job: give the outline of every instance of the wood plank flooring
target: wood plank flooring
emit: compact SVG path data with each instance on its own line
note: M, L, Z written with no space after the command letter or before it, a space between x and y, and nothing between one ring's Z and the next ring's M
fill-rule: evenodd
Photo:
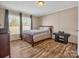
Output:
M70 44L72 43L65 44L57 42L56 43L53 39L49 39L47 40L41 41L37 43L36 43L34 47L30 47L32 46L28 43L22 40L12 41L11 44L11 57L14 58L57 58L55 57L60 58L75 58L77 56L76 45L74 44Z

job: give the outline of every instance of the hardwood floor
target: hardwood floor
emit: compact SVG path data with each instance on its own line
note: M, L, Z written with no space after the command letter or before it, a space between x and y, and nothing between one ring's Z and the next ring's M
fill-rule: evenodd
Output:
M13 41L11 43L11 57L14 58L57 58L55 57L59 58L57 57L61 58L65 57L66 58L76 57L77 56L76 45L74 44L69 43L67 44L60 43L56 42L52 39L47 39L49 40L46 40L36 43L34 47L30 47L32 46L30 44L26 42L21 40Z

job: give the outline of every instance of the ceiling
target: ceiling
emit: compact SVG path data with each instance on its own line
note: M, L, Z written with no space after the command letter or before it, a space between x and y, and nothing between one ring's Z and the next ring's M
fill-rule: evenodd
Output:
M3 8L14 10L22 12L33 15L37 16L41 16L53 13L59 11L70 8L75 7L77 6L77 2L75 1L45 1L45 6L41 7L41 8L37 5L37 1L0 1L0 7Z

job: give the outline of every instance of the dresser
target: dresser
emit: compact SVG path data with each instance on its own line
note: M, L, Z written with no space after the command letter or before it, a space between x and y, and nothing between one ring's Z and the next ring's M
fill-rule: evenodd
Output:
M10 57L10 42L9 37L9 33L3 33L5 32L1 33L0 34L0 58L2 58L8 56Z

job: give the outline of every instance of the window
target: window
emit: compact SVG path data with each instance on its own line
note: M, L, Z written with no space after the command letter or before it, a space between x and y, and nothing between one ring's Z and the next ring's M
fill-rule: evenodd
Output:
M9 14L9 29L11 34L20 34L20 16L18 15L13 14Z
M10 33L13 34L20 34L20 17L18 13L18 15L14 14L9 14L9 25ZM31 20L30 16L22 16L22 29L23 31L28 30L32 29L31 28Z
M22 27L23 31L28 30L32 29L31 28L31 18L27 16L25 17L24 15L22 18Z
M0 28L4 28L4 20L5 16L4 18L5 14L5 10L4 9L0 9Z

